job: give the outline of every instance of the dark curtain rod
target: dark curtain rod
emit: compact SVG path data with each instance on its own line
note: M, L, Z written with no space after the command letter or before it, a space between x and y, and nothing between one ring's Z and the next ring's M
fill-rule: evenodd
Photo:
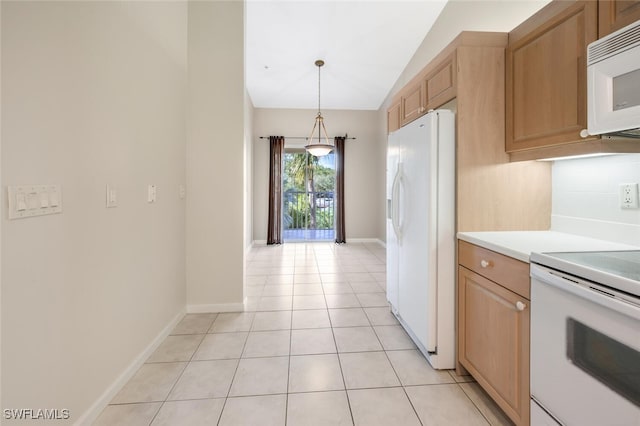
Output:
M303 139L307 140L309 138L307 137L283 137L286 139ZM357 138L353 137L345 137L345 140L354 140ZM269 136L261 136L258 138L263 139L269 139ZM315 139L314 137L313 139Z

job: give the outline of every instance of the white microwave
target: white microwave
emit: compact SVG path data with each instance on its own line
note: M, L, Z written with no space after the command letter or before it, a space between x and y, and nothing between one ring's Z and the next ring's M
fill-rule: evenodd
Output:
M588 133L592 135L612 134L618 136L622 136L640 138L640 20L588 45L587 58Z

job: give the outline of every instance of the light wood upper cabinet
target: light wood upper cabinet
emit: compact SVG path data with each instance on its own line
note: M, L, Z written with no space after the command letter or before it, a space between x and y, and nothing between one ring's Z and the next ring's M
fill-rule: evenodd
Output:
M622 0L601 0L597 3L599 8L598 15L598 34L599 38L603 37L624 27L640 19L640 0L634 0L630 1Z
M554 0L516 28L510 32L506 55L506 120L505 147L512 161L528 160L596 153L629 153L640 152L640 143L630 138L604 138L600 136L581 137L581 131L587 129L587 45L598 38L598 24L602 37L603 25L613 28L621 27L640 18L640 1L597 1Z
M524 162L509 165L510 159L504 148L505 120L505 48L507 41L507 33L481 32L462 32L394 95L391 105L387 112L388 130L395 129L396 109L400 109L400 127L431 110L443 107L456 110L456 230L461 231L479 231L538 230L549 229L551 212L551 163L535 162Z
M430 67L422 72L417 76L402 90L400 98L400 126L404 126L412 121L425 114L432 109L436 109L456 97L456 82L457 78L456 61L456 53L455 51L443 59L439 59L435 61L435 66Z
M529 292L528 264L516 260L459 240L458 297L458 361L479 383L511 419L516 425L530 425L529 399L530 395L529 371L530 327L530 300L517 292L526 288L527 296ZM476 264L477 259L482 259L482 264Z
M425 82L420 80L407 87L403 92L401 96L401 106L400 110L401 118L401 126L403 126L414 120L422 115L426 112L424 101L425 95Z
M425 80L426 84L426 89L425 93L426 99L424 102L427 110L435 109L456 97L456 80L457 76L456 63L456 55L453 53L439 64L432 72L427 75Z
M583 140L579 133L587 127L586 70L586 46L597 38L597 3L593 1L557 1L551 3L511 32L506 54L506 151L511 152L549 146Z
M400 102L398 101L391 106L387 112L388 134L400 128Z

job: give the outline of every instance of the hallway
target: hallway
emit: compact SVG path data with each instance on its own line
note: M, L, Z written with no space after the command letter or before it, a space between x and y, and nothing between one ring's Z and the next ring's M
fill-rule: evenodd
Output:
M347 245L328 243L300 243L253 248L247 258L246 313L188 314L112 401L97 420L95 425L351 425L506 425L511 424L475 383L460 382L453 372L432 370L390 312L385 297L385 249L374 243L351 243Z

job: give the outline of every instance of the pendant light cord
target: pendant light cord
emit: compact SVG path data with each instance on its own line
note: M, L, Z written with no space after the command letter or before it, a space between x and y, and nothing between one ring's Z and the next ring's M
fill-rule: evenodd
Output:
M319 115L321 112L320 101L321 91L320 82L321 78L320 74L321 70L321 66L319 64L318 66L318 111Z
M318 116L321 116L321 105L320 101L321 91L321 85L320 87L321 81L321 65L318 65ZM321 126L318 126L318 143L322 143L321 136Z

